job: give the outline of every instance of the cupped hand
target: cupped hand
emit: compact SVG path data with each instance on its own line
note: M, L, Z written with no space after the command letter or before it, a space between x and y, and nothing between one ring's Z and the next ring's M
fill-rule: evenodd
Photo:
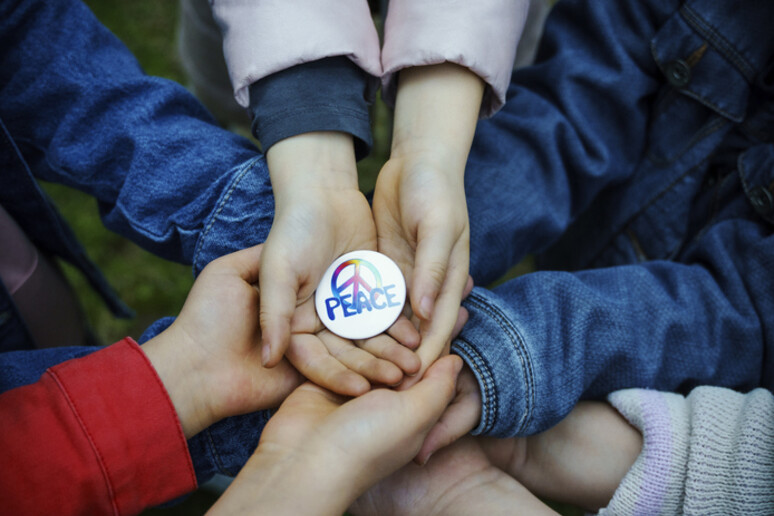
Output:
M452 398L455 380L462 363L459 358L450 356L440 360L430 368L422 381L405 391L378 389L354 399L345 399L308 382L298 387L285 401L263 430L258 448L229 489L213 509L216 514L240 514L244 508L254 507L267 514L341 514L353 500L370 486L410 461L420 446L426 434Z
M377 230L379 250L397 261L408 281L411 309L422 321L421 328L422 342L418 351L423 364L420 374L443 352L456 321L469 266L469 230L463 178L467 159L480 109L485 83L467 68L449 62L437 65L401 69L397 93L391 156L379 174L374 194L373 209Z
M414 156L410 158L394 157L387 162L379 174L373 200L373 211L377 229L379 251L389 256L398 264L407 280L411 309L420 320L420 331L422 338L418 353L422 362L422 372L440 355L446 346L457 318L468 274L469 252L469 226L461 171L450 171L440 158L430 152L426 157Z
M419 335L406 320L398 321L388 333L362 342L354 342L338 337L323 328L314 309L313 294L325 271L336 258L352 250L376 250L376 231L370 206L358 187L352 137L341 133L307 133L283 140L269 149L267 156L275 196L276 216L265 245L260 273L261 304L260 319L263 332L262 363L270 367L277 363L287 351L287 357L303 375L324 387L344 395L359 395L368 390L371 383L392 385L401 381L404 373L413 375L419 368L419 359L409 350L419 344Z
M348 511L357 516L450 516L476 514L499 515L512 515L518 506L518 514L556 514L506 473L494 466L473 437L466 437L439 452L424 466L408 464L371 488L358 498Z
M303 380L297 371L284 360L271 370L262 366L260 352L261 333L258 321L259 294L254 285L257 281L263 245L260 245L219 258L207 265L194 284L179 316L169 328L145 344L142 348L159 374L179 415L186 437L194 435L216 421L225 417L278 406L281 402Z

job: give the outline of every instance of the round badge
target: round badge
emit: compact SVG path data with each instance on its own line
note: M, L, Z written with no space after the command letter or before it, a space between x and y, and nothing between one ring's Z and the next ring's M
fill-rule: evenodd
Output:
M390 258L378 252L363 250L348 253L337 259L325 272L315 294L315 303L317 312L324 325L335 334L348 339L364 339L375 336L389 328L402 312L406 297L406 284L400 269Z

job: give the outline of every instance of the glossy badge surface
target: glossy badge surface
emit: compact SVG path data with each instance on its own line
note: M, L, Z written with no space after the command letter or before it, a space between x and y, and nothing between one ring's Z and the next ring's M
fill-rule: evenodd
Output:
M317 312L324 325L335 334L348 339L364 339L380 334L390 327L402 312L406 297L406 284L400 269L390 258L378 252L363 250L348 253L337 259L326 271L316 291L315 302Z

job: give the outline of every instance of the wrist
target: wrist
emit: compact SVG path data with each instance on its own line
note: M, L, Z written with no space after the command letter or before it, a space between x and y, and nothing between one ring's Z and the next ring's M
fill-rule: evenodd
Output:
M282 140L271 147L266 155L273 189L279 203L285 196L293 196L298 189L317 188L336 190L352 188L357 190L358 184L353 138L350 134L335 132L313 132L301 134Z
M246 507L260 507L262 514L303 514L338 515L343 514L358 494L346 477L352 477L350 470L340 464L332 463L320 454L310 453L304 449L286 450L261 444L246 464L232 485L215 507L214 514L244 514Z
M197 359L196 354L190 352L174 330L174 325L143 345L142 349L155 369L164 386L177 414L186 438L190 438L217 421L208 403L201 395L208 390L201 387L205 382L201 373L204 368L204 362Z

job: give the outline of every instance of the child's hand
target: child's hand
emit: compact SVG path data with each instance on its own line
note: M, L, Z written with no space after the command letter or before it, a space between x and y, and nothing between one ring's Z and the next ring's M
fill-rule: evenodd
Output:
M435 452L453 443L467 434L477 426L480 420L482 404L479 384L469 367L465 365L458 377L455 398L429 433L415 459L418 464L425 464Z
M596 512L608 504L618 486L637 458L642 448L642 435L606 402L580 402L564 420L554 427L540 434L524 438L500 439L480 437L479 442L492 463L512 476L537 495L551 500L577 505L591 512Z
M340 337L325 329L316 313L314 302L310 299L297 308L292 321L292 333L286 357L305 377L320 386L339 394L350 396L357 396L369 391L372 384L392 386L401 382L406 374L416 374L420 367L420 359L409 348L418 344L418 333L404 316L397 321L386 334L381 334L367 340L354 342ZM409 347L399 343L396 339L409 343Z
M475 438L467 437L434 455L431 461L423 466L409 464L362 494L350 508L350 512L359 516L450 516L475 514L498 515L513 515L516 507L518 514L531 515L556 514L510 476L493 465L483 451Z
M421 320L422 343L418 351L422 362L420 374L441 355L457 318L463 291L468 274L469 256L469 231L463 177L483 93L483 81L467 69L449 63L440 65L405 69L401 71L396 104L392 152L390 159L379 174L374 194L373 208L378 237L379 250L395 260L406 277L412 310Z
M260 347L261 335L257 317L259 302L258 290L253 286L257 282L262 246L257 246L216 259L204 269L196 281L178 318L169 328L142 346L165 386L179 416L185 434L188 438L225 417L278 406L281 402L303 379L285 360L273 369L264 368L261 363Z
M313 298L313 294L325 271L335 259L347 252L360 249L376 250L376 232L370 207L365 197L359 190L352 137L343 133L304 133L278 142L269 149L267 157L275 200L275 218L265 246L260 273L261 304L260 319L263 332L263 363L270 367L278 363L286 351L290 338L292 319L297 308Z
M247 509L267 514L342 514L350 503L371 485L404 465L415 454L427 432L453 396L454 382L462 361L457 357L447 357L437 362L428 372L423 380L406 391L398 392L385 389L375 390L355 399L348 400L308 383L294 390L263 430L258 448L230 487L212 510L212 514L244 514Z

